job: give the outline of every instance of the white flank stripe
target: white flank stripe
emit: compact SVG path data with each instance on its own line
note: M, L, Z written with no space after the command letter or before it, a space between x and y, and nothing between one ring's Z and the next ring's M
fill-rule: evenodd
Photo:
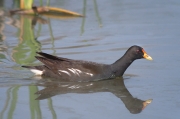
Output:
M82 73L82 71L78 69L75 69L77 72Z
M73 73L75 74L75 71L72 69L68 68L68 70L69 70Z
M35 73L35 75L42 75L43 73L43 71L35 69L30 69L31 72Z
M64 70L58 70L61 72L65 73L70 76L72 75L68 72Z
M86 73L86 74L91 76L92 78L93 74L91 73Z
M79 73L75 70L75 75L76 73L79 77Z
M84 72L80 71L82 70L72 68L68 68L68 70L72 72L74 74L80 76L79 74L84 73L91 76L92 78L93 74L92 73Z
M82 72L78 69L70 68L72 69L68 68L68 70L69 70L76 75L80 76L79 75L79 73L80 73Z
M75 89L80 88L80 86L76 85L74 85L67 88Z

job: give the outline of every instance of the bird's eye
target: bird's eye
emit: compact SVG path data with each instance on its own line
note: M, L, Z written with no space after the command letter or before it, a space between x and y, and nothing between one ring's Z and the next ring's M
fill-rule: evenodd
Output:
M141 50L137 49L139 50L136 50L136 52L137 54L141 54Z

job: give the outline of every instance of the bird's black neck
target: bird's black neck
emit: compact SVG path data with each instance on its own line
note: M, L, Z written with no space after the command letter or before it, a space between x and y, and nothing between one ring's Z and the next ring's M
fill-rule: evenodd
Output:
M132 58L126 54L118 60L112 64L112 69L116 77L117 76L122 76L126 70L131 64L135 59Z

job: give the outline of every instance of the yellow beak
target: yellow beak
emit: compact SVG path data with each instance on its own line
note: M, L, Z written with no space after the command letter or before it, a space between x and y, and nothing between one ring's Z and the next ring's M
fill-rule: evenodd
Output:
M152 57L147 54L143 48L142 51L144 53L143 57L148 60L153 60Z
M153 99L149 99L143 102L143 106L142 110L148 105L152 102Z

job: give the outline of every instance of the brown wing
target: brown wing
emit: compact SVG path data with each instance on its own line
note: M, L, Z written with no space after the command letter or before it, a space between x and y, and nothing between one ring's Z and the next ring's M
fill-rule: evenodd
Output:
M41 55L41 56L36 56L36 58L44 64L50 71L55 73L59 78L66 78L70 77L75 79L82 78L93 78L98 76L99 75L107 75L107 72L104 72L108 67L110 65L100 64L93 62L78 60L73 60L65 58L58 57L54 56L44 53L40 52L39 55ZM43 56L44 57L40 57L42 56ZM47 74L48 76L48 71Z
M34 56L40 61L53 72L56 74L58 74L56 64L57 66L57 62L58 61L49 59L42 57L38 56Z

